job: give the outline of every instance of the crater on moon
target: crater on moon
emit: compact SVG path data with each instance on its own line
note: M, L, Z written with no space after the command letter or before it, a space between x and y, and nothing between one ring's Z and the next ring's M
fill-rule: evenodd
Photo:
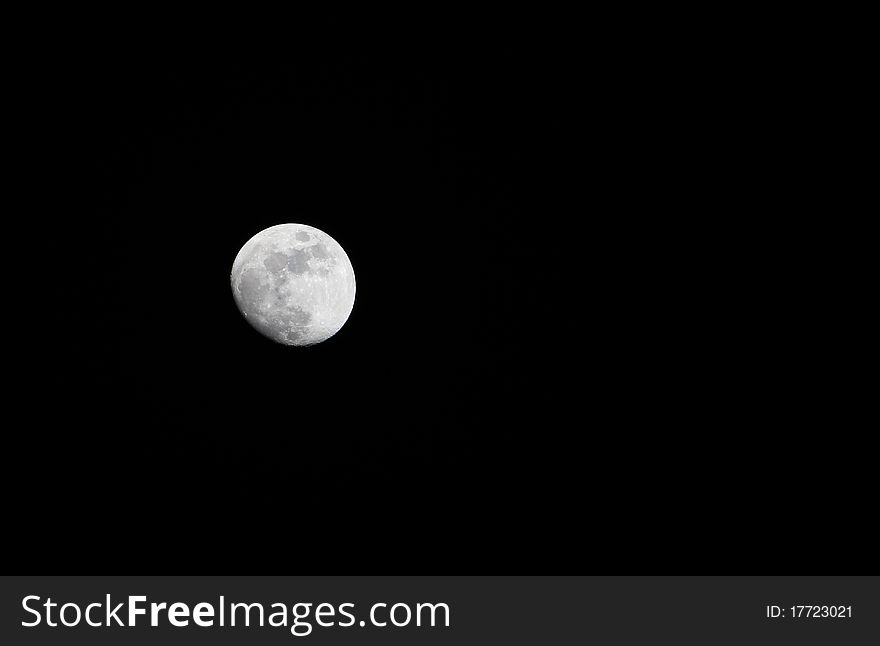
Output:
M311 345L325 340L341 329L352 311L355 294L355 279L350 260L340 245L330 236L314 227L298 224L284 224L268 228L251 238L240 250L233 264L231 279L233 294L240 311L252 326L267 337L285 345Z

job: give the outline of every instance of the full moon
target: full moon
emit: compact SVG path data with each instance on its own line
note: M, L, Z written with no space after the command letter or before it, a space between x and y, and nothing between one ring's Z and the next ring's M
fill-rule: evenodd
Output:
M283 345L302 346L311 345L325 341L341 329L352 311L355 297L355 278L353 268L345 251L331 236L316 228L301 224L280 224L256 233L239 251L232 266L231 283L234 298L241 313L254 328L267 337Z

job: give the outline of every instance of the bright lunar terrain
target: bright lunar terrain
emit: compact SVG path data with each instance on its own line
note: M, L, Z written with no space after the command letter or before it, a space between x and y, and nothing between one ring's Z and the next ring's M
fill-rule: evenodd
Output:
M282 224L265 229L254 236L241 248L234 261L231 274L232 291L239 309L249 323L267 337L281 344L299 346L316 344L328 339L342 328L352 311L355 295L355 278L351 262L342 247L329 235L311 226L299 224Z

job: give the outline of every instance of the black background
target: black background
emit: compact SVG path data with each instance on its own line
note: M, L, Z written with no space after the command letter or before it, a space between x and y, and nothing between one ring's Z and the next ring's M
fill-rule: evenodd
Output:
M135 46L82 39L44 54L47 72L32 75L40 97L34 116L42 208L26 241L36 260L14 302L37 315L40 332L26 378L28 414L6 457L12 482L7 526L26 563L143 567L271 571L300 563L317 570L573 571L597 567L798 566L819 548L823 564L854 562L865 534L868 470L840 468L859 448L824 440L836 425L788 374L810 368L785 313L788 266L770 258L786 249L770 209L740 207L750 177L731 174L712 157L748 128L712 115L722 99L684 100L706 78L705 69L681 83L647 51L528 27L412 34L403 42L376 34L357 42L336 34L332 23L326 34L207 45L172 51L160 38ZM237 312L228 282L236 251L256 232L283 221L311 224L335 237L351 257L359 288L352 317L335 338L312 348L281 348L254 332Z

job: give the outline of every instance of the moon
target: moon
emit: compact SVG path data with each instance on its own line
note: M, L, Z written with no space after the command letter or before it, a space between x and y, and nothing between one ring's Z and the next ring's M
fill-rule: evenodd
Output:
M301 224L281 224L262 230L245 243L236 256L231 270L231 284L234 298L241 313L255 329L273 341L290 346L308 346L327 340L341 329L353 310L356 287L353 267L345 251L331 236L312 226Z

